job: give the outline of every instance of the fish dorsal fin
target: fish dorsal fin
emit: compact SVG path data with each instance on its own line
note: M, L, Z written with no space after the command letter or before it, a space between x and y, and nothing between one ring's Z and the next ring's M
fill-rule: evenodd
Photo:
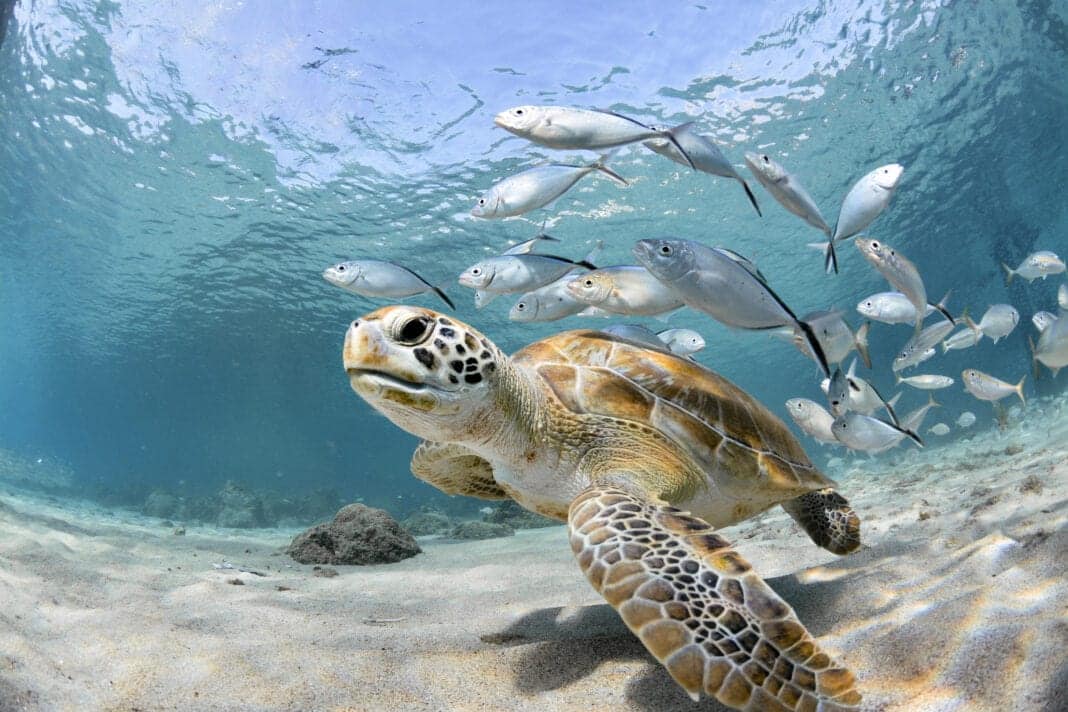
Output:
M725 247L718 246L712 248L745 268L751 274L759 280L766 286L768 283L766 278L753 262L748 258L735 251Z
M446 295L442 289L428 281L413 270L402 265L396 265L411 274L437 294L451 309L455 310L455 305L451 299Z

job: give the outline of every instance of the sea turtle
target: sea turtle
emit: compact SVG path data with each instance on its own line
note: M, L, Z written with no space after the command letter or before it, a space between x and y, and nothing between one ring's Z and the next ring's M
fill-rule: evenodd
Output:
M349 325L343 349L343 362L355 392L402 429L424 439L412 456L412 473L445 492L489 499L513 499L526 508L567 523L572 550L588 580L694 700L703 692L738 710L855 710L861 699L852 674L823 653L789 607L714 530L747 518L780 503L818 545L840 555L859 548L859 519L831 481L816 469L783 422L735 385L700 365L665 350L597 330L566 331L531 344L510 358L474 328L428 309L396 305L374 311Z

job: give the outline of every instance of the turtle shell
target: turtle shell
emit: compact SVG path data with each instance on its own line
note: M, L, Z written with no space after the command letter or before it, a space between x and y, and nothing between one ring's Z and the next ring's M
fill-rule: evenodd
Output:
M640 421L659 430L716 482L716 487L729 496L743 498L757 494L771 501L781 501L836 484L815 468L786 424L748 394L724 378L692 360L597 330L566 331L530 345L513 355L513 364L537 373L564 406L573 412Z

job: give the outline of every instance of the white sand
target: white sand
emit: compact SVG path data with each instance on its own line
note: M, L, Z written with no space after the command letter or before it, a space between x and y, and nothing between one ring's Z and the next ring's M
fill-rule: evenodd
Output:
M321 578L277 553L294 532L239 533L191 528L180 538L150 519L110 515L65 503L0 493L0 711L15 710L723 710L716 702L691 703L583 579L572 559L563 527L523 532L514 537L474 543L424 542L424 554L396 565L341 568L337 578ZM909 454L906 466L875 462L837 476L864 522L865 550L838 559L812 545L780 510L723 531L795 609L824 647L856 672L869 709L903 712L934 710L1068 710L1068 527L1068 432L1063 428L1039 436L1019 429L1000 435L985 433L973 443ZM263 572L265 576L212 569L223 560ZM1018 491L1030 475L1038 479L1042 492ZM1020 455L1003 454L1011 443L1026 447Z

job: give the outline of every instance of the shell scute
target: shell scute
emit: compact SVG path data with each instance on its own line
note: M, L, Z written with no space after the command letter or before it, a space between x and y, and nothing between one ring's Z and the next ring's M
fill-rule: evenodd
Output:
M794 496L835 484L814 467L801 446L783 422L752 397L726 379L696 363L667 352L649 348L594 330L562 332L524 348L513 357L513 363L536 372L566 407L576 413L601 415L640 422L657 428L685 450L706 471L720 470L732 473L725 485L740 495L756 486Z

